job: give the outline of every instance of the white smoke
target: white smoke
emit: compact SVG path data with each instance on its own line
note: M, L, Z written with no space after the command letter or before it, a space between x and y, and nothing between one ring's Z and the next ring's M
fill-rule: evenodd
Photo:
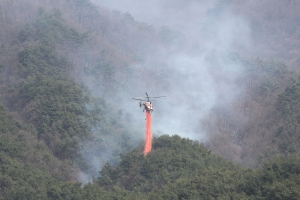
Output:
M176 134L205 142L205 135L199 126L201 119L206 116L213 107L221 104L225 105L231 103L242 89L236 84L236 80L242 73L242 69L233 62L229 56L231 52L240 52L250 48L251 42L250 36L251 34L247 21L241 16L234 15L230 10L226 1L187 1L180 0L174 1L137 1L105 0L99 1L95 0L92 2L108 7L112 10L119 10L124 13L128 12L134 17L136 21L144 21L158 28L161 26L169 27L171 31L179 33L179 37L173 39L171 48L165 48L157 47L154 52L148 52L142 64L130 66L137 71L143 70L151 76L159 74L163 74L160 83L153 83L153 79L146 80L143 76L138 76L132 81L131 86L135 87L135 91L130 93L134 97L145 96L143 92L148 92L150 96L155 96L166 95L168 99L158 99L154 102L153 125L153 130L160 130L160 132L170 134ZM128 106L126 101L126 105L131 111L136 112L140 111L135 101L132 104L137 107ZM136 114L137 123L143 123L143 116ZM129 93L120 95L124 99L130 99Z
M243 69L234 62L231 58L232 53L241 53L251 47L251 32L247 22L244 18L231 12L225 1L186 1L182 0L170 1L163 1L155 0L151 1L93 0L94 3L108 7L112 10L119 10L124 13L129 12L136 20L145 22L156 27L157 31L162 30L170 33L169 45L154 47L154 50L144 46L146 54L141 54L143 60L139 63L130 65L131 77L124 85L131 90L119 89L109 101L131 114L136 128L145 129L145 114L139 106L137 101L130 99L134 97L145 97L145 91L151 96L159 96L164 95L168 98L160 99L155 99L152 125L154 135L163 134L178 135L203 142L210 139L201 127L201 121L209 115L211 109L221 105L225 106L231 104L243 90L236 82L242 75ZM124 71L118 71L115 79L124 75Z
M203 1L137 1L98 1L94 0L102 5L107 6L112 10L120 10L125 13L128 12L138 21L144 21L156 27L165 26L169 27L171 31L180 33L178 38L173 39L171 47L169 49L157 47L154 52L148 52L143 63L131 67L137 71L142 70L147 72L151 76L162 73L161 83L153 83L153 79L146 80L143 76L136 76L131 86L135 88L135 92L129 93L136 97L145 96L143 92L148 92L150 96L166 95L168 99L158 99L154 102L153 125L153 130L162 133L173 134L177 134L183 137L205 141L207 137L199 125L202 118L206 117L212 108L218 105L224 105L232 103L236 97L243 90L236 84L236 80L242 75L242 69L230 59L230 53L235 52L239 53L250 48L251 42L250 37L251 33L247 22L242 16L238 16L231 13L226 3L221 3L224 1L213 1L206 3ZM137 104L133 103L136 108L129 106L131 111L138 112ZM137 114L137 123L143 123L141 115ZM129 99L131 96L124 96L124 99Z

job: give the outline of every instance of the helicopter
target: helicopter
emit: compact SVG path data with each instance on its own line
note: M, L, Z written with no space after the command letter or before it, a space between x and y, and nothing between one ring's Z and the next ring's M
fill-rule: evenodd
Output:
M148 92L144 92L146 93L146 97L136 98L132 98L132 99L141 101L143 102L139 102L139 106L142 107L142 105L144 106L143 113L145 110L151 112L152 114L153 110L153 106L150 100L150 98L163 98L167 96L163 96L149 97L147 93Z

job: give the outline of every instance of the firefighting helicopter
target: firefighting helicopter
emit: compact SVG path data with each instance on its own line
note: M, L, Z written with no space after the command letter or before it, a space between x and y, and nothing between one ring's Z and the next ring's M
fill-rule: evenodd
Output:
M150 103L150 98L163 98L167 96L163 96L149 97L146 91L146 97L136 98L132 98L132 99L141 101L143 102L139 102L139 104L140 108L143 105L144 106L143 113L146 109L146 111L153 112L153 106L151 102ZM154 101L153 99L152 101Z

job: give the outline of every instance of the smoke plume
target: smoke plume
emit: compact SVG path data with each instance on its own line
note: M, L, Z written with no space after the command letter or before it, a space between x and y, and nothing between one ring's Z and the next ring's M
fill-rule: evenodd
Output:
M213 1L208 3L204 1L138 1L125 1L116 1L99 1L103 6L107 6L112 10L120 10L125 13L129 12L138 21L145 21L161 31L162 37L167 37L162 41L170 44L166 46L158 46L153 50L144 45L145 53L141 53L142 62L129 67L136 73L127 84L130 91L118 91L119 99L127 99L140 96L146 92L151 96L166 95L167 99L160 99L154 102L155 107L153 125L154 134L165 133L172 135L177 134L181 136L204 141L208 139L200 125L201 120L209 115L210 110L217 106L232 103L243 90L236 82L241 77L243 70L231 58L232 53L241 52L250 47L250 30L247 21L241 16L237 16L230 11L227 1ZM124 106L133 113L137 124L143 124L136 104L125 101ZM119 74L125 74L121 70Z
M158 99L153 102L155 108L152 114L154 117L152 121L151 116L147 116L147 131L145 155L151 150L151 121L153 125L152 130L154 135L167 134L171 135L175 134L192 139L196 139L202 142L209 140L209 136L205 132L201 122L209 117L211 110L219 106L231 105L244 90L237 82L243 75L243 69L234 60L232 54L246 52L251 46L251 32L247 20L240 15L234 14L230 9L228 5L230 1L196 1L172 0L161 1L157 0L151 1L136 1L130 0L126 1L116 0L92 0L100 6L108 7L111 11L116 10L132 15L134 20L152 25L160 37L162 45L144 44L137 53L139 62L131 64L122 70L118 70L114 75L116 80L123 80L122 87L114 89L113 95L104 96L112 105L116 105L130 114L130 120L136 127L143 131L144 118L137 102L133 101L131 97L140 97L146 92L151 96L168 96L164 99ZM132 137L138 137L142 140L140 136L135 135ZM97 95L101 96L98 90Z

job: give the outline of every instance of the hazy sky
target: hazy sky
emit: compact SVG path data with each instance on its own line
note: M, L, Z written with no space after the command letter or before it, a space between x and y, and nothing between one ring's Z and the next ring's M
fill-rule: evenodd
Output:
M111 10L118 10L125 13L128 12L134 17L136 21L145 22L151 25L160 26L166 25L169 26L174 27L177 25L183 26L182 22L187 23L191 21L200 20L198 17L204 14L210 8L215 4L215 1L204 1L200 4L196 2L190 1L186 1L189 3L182 3L185 1L179 0L172 0L174 1L167 0L161 1L163 0L128 0L124 1L120 0L93 0L91 1L97 4L108 8Z

